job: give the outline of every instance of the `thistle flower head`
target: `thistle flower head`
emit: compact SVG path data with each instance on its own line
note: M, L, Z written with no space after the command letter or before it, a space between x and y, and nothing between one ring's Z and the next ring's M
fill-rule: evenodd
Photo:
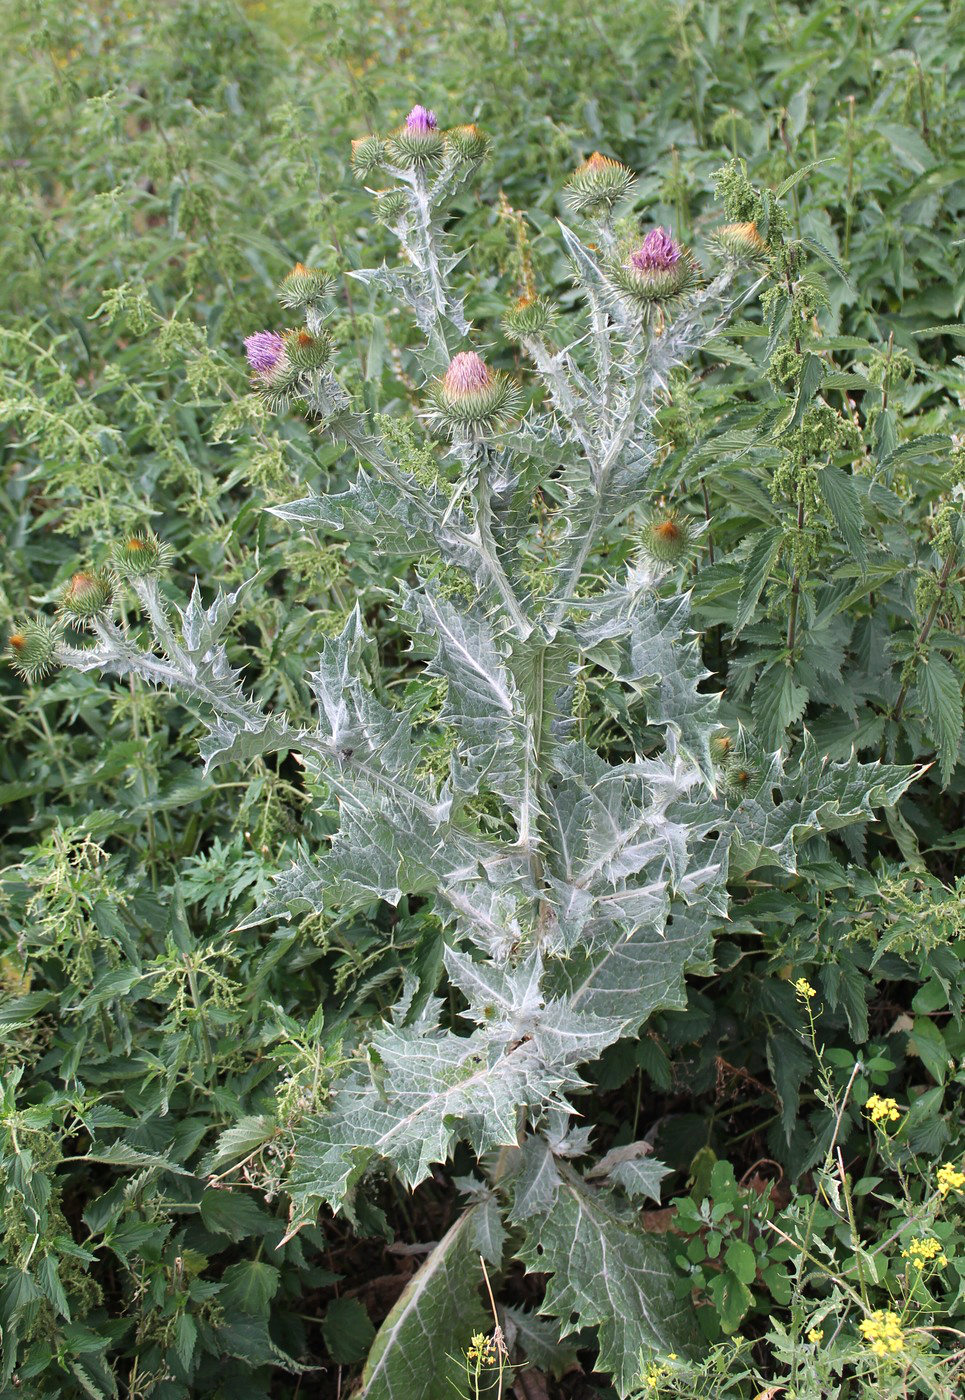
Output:
M331 351L331 338L324 330L312 335L307 329L301 328L283 332L284 358L291 379L304 372L322 367L328 361Z
M14 669L24 680L31 682L41 678L57 665L56 650L59 634L56 628L44 619L38 618L21 623L8 640L11 663Z
M430 131L435 131L438 125L436 115L432 110L428 109L420 104L416 104L411 110L405 120L405 129L411 133L424 134Z
M114 568L119 577L132 581L140 578L155 577L165 569L171 552L151 531L144 531L132 535L115 545L112 554Z
M767 256L768 249L755 221L743 221L725 225L716 230L713 240L721 254L738 262L757 262Z
M657 227L649 232L640 244L627 250L623 260L610 265L611 277L618 290L630 299L645 307L649 304L676 300L694 288L699 280L699 267L687 249L680 245L665 228Z
M392 133L385 144L390 163L402 169L437 164L442 160L445 147L443 133L439 130L435 113L418 103L410 112L401 127Z
M445 135L446 144L460 162L467 164L478 164L487 154L489 143L487 137L475 124L463 124L450 129Z
M567 202L579 213L589 218L606 218L611 214L614 207L629 191L634 179L632 171L617 161L599 152L595 152L580 165L567 182L566 191Z
M353 171L358 178L364 179L382 166L386 157L386 146L382 138L374 134L352 140L351 153L351 162Z
M61 602L61 612L71 622L86 623L106 611L111 604L114 590L110 578L103 574L81 571L73 575L63 591Z
M630 253L628 261L631 266L641 271L664 271L674 267L681 258L681 247L663 227L657 226L648 233L639 247Z
M479 355L473 351L457 353L450 362L443 379L444 390L453 398L462 398L488 389L492 382L492 372Z
M491 370L475 351L457 353L451 361L443 377L435 382L430 391L437 417L449 425L450 429L475 430L481 432L493 429L512 415L518 403L518 391L506 375Z
M657 562L671 564L676 563L690 554L692 548L694 535L693 527L688 517L671 507L653 510L646 519L640 541L644 553Z
M323 271L305 266L302 262L297 262L281 283L278 290L278 298L282 305L289 309L297 310L307 308L315 304L331 291L331 278Z
M388 189L378 193L376 197L376 209L377 215L381 222L390 227L395 225L402 221L408 211L409 201L404 191L400 189Z
M524 295L520 297L504 315L501 323L508 339L520 339L539 335L549 329L555 318L555 313L551 304L544 297Z
M246 355L252 371L259 376L268 377L275 371L283 357L286 343L281 335L272 331L261 331L253 334L245 339L244 343Z

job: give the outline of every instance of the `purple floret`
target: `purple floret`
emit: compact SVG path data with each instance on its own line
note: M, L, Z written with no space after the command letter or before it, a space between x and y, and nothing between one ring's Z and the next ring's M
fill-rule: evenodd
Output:
M244 339L244 345L249 364L255 373L263 375L270 374L276 367L284 352L284 340L280 334L270 331L259 331Z
M421 105L416 104L408 115L405 122L406 129L411 133L423 135L437 128L437 119L434 112Z
M641 246L630 255L630 265L641 271L666 270L675 265L681 256L681 249L666 229L657 226L647 234Z

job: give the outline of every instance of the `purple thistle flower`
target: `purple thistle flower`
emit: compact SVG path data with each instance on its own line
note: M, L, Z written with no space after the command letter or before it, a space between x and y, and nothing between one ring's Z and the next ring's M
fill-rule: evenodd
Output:
M262 376L268 376L275 369L284 353L285 347L283 337L278 333L271 331L261 331L253 334L245 339L244 343L246 355L250 366L255 373Z
M443 379L444 390L454 399L490 388L492 381L492 373L480 356L474 351L457 353L450 362Z
M656 227L647 234L641 246L630 254L629 264L640 271L664 271L674 266L681 257L681 248L667 231L661 227Z
M408 132L419 135L424 135L437 128L437 119L434 112L421 105L416 104L405 119L405 127Z

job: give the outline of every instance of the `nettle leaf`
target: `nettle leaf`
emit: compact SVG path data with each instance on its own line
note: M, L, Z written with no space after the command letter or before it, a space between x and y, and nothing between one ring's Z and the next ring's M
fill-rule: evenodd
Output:
M465 1376L464 1354L474 1332L486 1330L487 1322L480 1295L483 1278L475 1236L477 1205L462 1214L431 1252L404 1289L376 1335L362 1375L361 1396L366 1400L451 1400Z
M943 786L947 785L957 762L963 731L963 701L961 676L940 652L933 650L919 663L915 678L918 697L931 737L935 740Z
M597 1326L601 1364L612 1376L619 1396L627 1397L639 1381L641 1360L651 1351L664 1356L669 1352L686 1353L694 1339L693 1310L689 1302L676 1296L671 1256L664 1239L645 1233L634 1210L620 1206L607 1192L591 1187L568 1170L550 1213L525 1222L525 1239L518 1255L529 1269L550 1275L541 1311L559 1319L563 1337L585 1326Z

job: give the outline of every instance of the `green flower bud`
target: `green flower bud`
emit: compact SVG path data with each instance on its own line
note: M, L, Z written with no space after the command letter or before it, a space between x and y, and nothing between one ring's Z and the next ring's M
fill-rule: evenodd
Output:
M129 580L158 576L167 565L170 555L168 547L162 544L152 532L146 531L131 536L114 547L112 554L113 564L118 575Z
M386 154L386 144L380 136L369 135L352 141L351 160L353 171L360 180L366 178L378 170L385 164Z
M496 429L514 415L518 405L519 391L507 375L492 371L476 352L468 351L454 356L444 376L431 386L430 395L437 417L452 429L473 430L484 432Z
M283 336L286 363L289 371L295 375L324 366L330 357L332 345L330 336L325 332L313 335L304 329L284 331Z
M507 338L516 340L545 333L552 325L555 319L555 310L545 298L538 296L534 297L521 296L502 318L502 325Z
M694 532L690 519L672 507L658 509L651 512L644 525L640 541L643 552L658 563L675 564L692 553Z
M688 249L677 243L665 229L659 227L650 231L639 246L628 250L622 260L611 262L608 271L612 281L623 296L644 308L657 303L667 304L683 297L700 284L700 269Z
M757 262L766 258L768 251L767 245L759 232L756 221L744 221L724 225L713 234L713 241L721 254L737 262Z
M386 149L389 163L403 169L440 164L445 152L445 137L438 127L435 114L418 104L412 109L403 125L393 132L386 141Z
M11 655L11 663L15 671L26 681L32 682L41 678L57 665L56 649L59 638L59 631L45 619L36 619L23 622L9 638L8 643Z
M331 292L332 280L325 272L307 267L298 261L279 286L278 295L280 303L288 309L296 310L303 309L316 303Z
M110 609L113 598L113 584L106 575L82 571L74 574L64 590L61 600L61 614L72 622L84 624Z
M376 199L376 213L381 222L390 227L399 223L407 213L409 205L406 195L402 190L391 189L377 193Z
M488 139L474 123L454 127L445 133L446 145L455 157L462 163L475 165L481 162L487 154L489 144Z
M588 218L604 218L610 215L616 204L627 195L634 181L633 172L614 159L595 152L577 168L566 184L566 200L575 211Z

